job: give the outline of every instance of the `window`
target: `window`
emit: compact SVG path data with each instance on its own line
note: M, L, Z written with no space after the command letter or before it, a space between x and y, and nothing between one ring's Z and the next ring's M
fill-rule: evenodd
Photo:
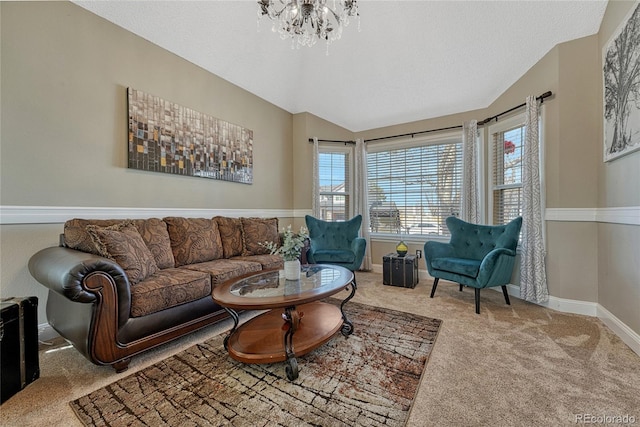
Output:
M459 215L462 179L462 144L460 134L454 136L413 140L409 143L381 144L371 144L368 148L367 160L368 174L368 195L370 206L371 231L375 233L386 233L418 235L448 235L445 219L450 215Z
M343 221L351 218L351 208L350 204L351 186L350 174L351 166L351 149L348 147L344 148L328 147L319 146L318 169L319 176L320 218L327 221Z
M493 224L498 225L506 223L522 214L522 174L523 144L525 136L525 127L522 122L524 117L520 116L489 128L489 132L492 137L492 175L491 192L492 196L491 213Z

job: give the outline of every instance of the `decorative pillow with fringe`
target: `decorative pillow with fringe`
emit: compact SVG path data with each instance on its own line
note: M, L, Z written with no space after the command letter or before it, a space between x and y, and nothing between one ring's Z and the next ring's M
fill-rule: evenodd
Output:
M113 260L121 266L127 275L131 284L136 284L159 271L153 256L144 241L135 225L132 221L125 221L111 226L101 227L94 225L89 225L85 228L93 240L99 255Z

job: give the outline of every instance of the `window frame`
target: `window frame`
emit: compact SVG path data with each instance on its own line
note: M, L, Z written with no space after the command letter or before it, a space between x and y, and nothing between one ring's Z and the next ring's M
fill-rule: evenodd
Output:
M521 178L520 184L506 184L496 185L494 173L495 167L495 158L494 135L497 133L506 132L521 127L526 127L525 113L523 112L497 122L488 127L488 172L486 182L488 204L487 202L487 212L486 223L494 225L494 204L496 201L494 195L494 191L498 189L502 190L518 188L522 189L523 186L522 177ZM522 142L524 152L524 139ZM522 205L519 209L522 210Z
M320 188L318 188L318 196L321 197L324 195L337 196L347 196L349 201L348 205L348 209L345 210L346 219L351 219L354 215L353 197L354 185L354 152L355 154L354 146L350 145L341 146L336 144L326 143L318 143L318 172L320 176L320 156L324 153L342 153L347 154L347 164L345 172L345 193L324 192L320 192ZM318 200L318 207L320 204L320 200Z

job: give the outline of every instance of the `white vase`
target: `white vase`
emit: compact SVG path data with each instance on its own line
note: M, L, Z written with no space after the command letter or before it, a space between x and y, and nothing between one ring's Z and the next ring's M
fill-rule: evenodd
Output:
M284 261L284 271L286 280L299 280L300 278L301 266L300 261L296 259L292 261Z

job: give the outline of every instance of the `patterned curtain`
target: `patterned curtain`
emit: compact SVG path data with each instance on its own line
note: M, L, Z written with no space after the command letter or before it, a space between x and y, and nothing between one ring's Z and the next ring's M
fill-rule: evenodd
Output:
M528 96L526 100L525 125L526 127L523 151L523 169L522 173L523 187L523 202L522 206L523 214L521 260L520 294L527 301L538 303L547 302L549 297L546 276L545 258L546 254L544 236L544 202L541 196L542 185L540 163L539 114L538 102L534 96Z
M463 171L462 194L461 219L468 222L478 224L481 222L481 216L479 204L480 198L478 174L479 151L477 121L473 120L463 123Z
M318 138L314 136L313 141L313 172L312 195L312 216L316 218L320 218L320 205L319 196L320 198L319 189L319 155Z
M366 249L364 258L360 270L370 271L372 266L371 254L370 231L370 224L367 182L368 181L367 172L367 158L366 145L362 139L356 139L354 197L355 214L362 214L361 236L366 239Z

